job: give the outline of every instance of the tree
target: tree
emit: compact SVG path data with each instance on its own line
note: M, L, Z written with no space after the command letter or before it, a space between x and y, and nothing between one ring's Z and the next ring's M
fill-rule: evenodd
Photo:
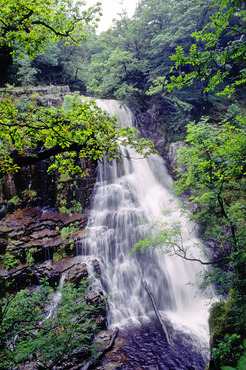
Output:
M1 8L0 23L0 61L1 67L0 82L4 81L8 69L12 62L12 55L20 50L31 56L36 55L39 51L44 50L46 43L57 41L62 38L70 42L79 42L85 39L85 35L91 25L95 25L100 13L100 8L99 4L84 11L81 7L85 5L85 1L75 4L70 0L39 0L35 1L31 0L9 0L11 1L1 0L0 3Z
M77 353L84 362L95 355L96 347L93 343L94 335L100 328L96 320L104 308L104 302L103 298L99 299L97 303L93 303L89 298L89 293L88 282L82 282L77 288L67 281L63 287L54 292L51 288L44 283L36 288L35 292L31 292L27 289L19 291L15 296L8 296L2 299L1 305L0 330L0 365L2 369L9 369L30 361L38 362L40 368L47 369L51 369L65 361L75 360ZM58 298L56 304L52 301L55 294Z
M230 231L230 236L231 242L236 248L237 242L237 235L242 229L241 221L242 217L240 210L243 211L245 205L244 188L246 165L245 161L246 147L245 118L238 116L238 127L226 121L219 126L209 124L207 119L203 119L198 123L190 123L187 127L186 145L179 152L179 159L180 167L176 184L176 188L179 195L188 190L190 193L190 201L197 205L196 211L193 216L200 222L207 223L207 215L215 217L214 222L209 224L224 224ZM205 235L215 238L221 239L222 233L219 234L217 229L214 234L210 228L209 230L204 230ZM182 168L186 168L185 172Z
M123 145L129 145L145 156L154 151L152 142L142 139L137 139L136 135L138 131L134 128L123 128L118 126L116 117L110 118L106 112L96 106L96 102L86 100L81 104L76 102L72 103L71 108L66 111L62 108L58 109L54 108L35 108L31 106L29 111L23 118L23 115L19 116L18 112L10 98L6 98L0 101L0 111L1 115L0 122L0 172L1 176L9 172L14 173L18 171L21 167L36 163L44 159L54 158L49 170L57 169L61 172L73 174L78 173L82 175L84 174L81 168L78 164L78 160L82 158L90 158L96 161L106 156L111 160L120 158L120 152L118 146L118 141Z
M121 19L116 21L111 29L101 34L98 39L101 48L92 55L89 67L90 74L87 78L87 86L89 90L101 96L113 95L128 100L132 100L137 103L142 107L146 106L149 98L145 95L154 80L159 77L168 76L171 65L170 54L175 52L175 48L178 42L187 52L192 43L192 38L189 33L201 30L212 11L208 6L212 1L208 0L205 4L197 4L196 0L174 1L146 0L141 0L132 19L128 19L123 12ZM197 92L192 91L192 94L186 94L187 100L195 100Z
M100 75L98 75L98 79L95 78L95 72L94 77L88 85L88 89L94 92L100 96L106 96L112 94L112 92L117 99L125 101L127 97L131 96L133 101L134 94L140 95L142 91L138 88L142 85L142 78L143 74L141 70L141 66L139 61L130 53L126 51L123 51L117 48L112 51L109 57L103 64L96 62L91 64L89 69L90 71L92 66L95 71L100 71Z
M24 54L20 60L19 59L19 64L20 66L17 73L18 79L21 85L21 86L26 87L35 83L36 79L36 74L38 73L36 69L32 67L31 62L31 61L28 56Z
M216 3L219 5L219 10L215 12L206 25L202 30L194 32L192 35L197 41L190 46L189 55L187 54L182 46L177 46L176 53L170 58L175 62L169 82L166 86L166 91L170 92L177 88L181 89L185 86L189 86L194 83L197 79L204 81L204 92L212 91L224 82L227 82L218 94L230 96L234 93L236 88L246 82L245 61L246 50L245 35L246 30L245 25L245 19L246 15L245 4L243 0L222 0Z
M97 40L98 36L93 33L86 35L86 42L80 45L78 44L72 43L68 45L65 40L60 40L56 43L51 43L47 44L45 50L39 53L33 60L33 67L37 68L38 72L37 76L38 82L42 84L46 83L59 84L68 84L74 90L85 90L85 83L89 78L88 67L91 56L97 52L100 46Z

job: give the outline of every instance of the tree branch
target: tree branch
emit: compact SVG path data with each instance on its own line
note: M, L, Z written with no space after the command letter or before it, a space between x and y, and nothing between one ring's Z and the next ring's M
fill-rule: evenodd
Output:
M177 243L170 241L171 246L173 250L173 254L170 254L170 257L171 256L175 255L184 259L188 261L194 262L198 262L203 265L211 265L222 262L227 261L231 258L230 257L226 257L218 259L219 260L209 261L204 261L198 258L188 257L187 256L187 251L183 248ZM181 238L181 245L183 245L182 239L182 235Z
M163 321L158 309L156 305L155 299L154 299L153 295L149 289L149 288L146 282L142 276L142 283L147 293L148 294L155 312L158 320L160 324L167 341L167 342L171 347L172 345L168 332L168 331Z
M21 167L33 164L35 164L41 161L49 158L52 156L66 152L77 152L81 151L84 147L83 145L80 145L74 142L69 146L65 147L61 147L60 145L56 145L50 148L47 148L44 150L37 152L34 151L29 154L31 155L22 155L20 156L17 151L12 151L11 156L13 159L15 164Z
M62 32L57 31L56 29L49 25L44 22L40 21L33 21L32 24L35 25L41 25L53 32L55 35L63 37L69 37L73 40L72 41L76 43L76 40L71 36L71 32L73 31L75 27L75 23L76 23L82 20L83 19L79 19L77 20L76 20L71 28L65 32L64 33Z
M175 255L184 259L188 261L194 262L198 262L203 265L210 265L226 261L230 260L230 257L226 257L213 261L203 261L199 259L193 258L188 258L185 251L181 251L183 252L183 256L182 254L178 254L180 253L174 249L174 253L171 255Z

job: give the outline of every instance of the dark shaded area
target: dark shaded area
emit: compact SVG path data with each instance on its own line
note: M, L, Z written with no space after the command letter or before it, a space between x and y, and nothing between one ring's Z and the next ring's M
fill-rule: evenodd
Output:
M3 85L4 81L5 83L7 79L7 74L10 66L11 66L13 62L12 55L10 54L12 50L7 46L3 45L4 46L0 46L0 67L1 65L0 72L0 85Z
M120 349L110 353L105 357L101 363L104 366L113 360L120 364L116 369L121 369L130 370L135 369L142 370L146 369L157 370L204 370L206 367L208 359L204 359L201 354L201 348L194 348L198 343L193 343L191 338L186 334L177 331L169 325L169 330L173 343L173 347L169 346L167 343L163 333L156 319L153 319L151 323L144 324L140 327L134 327L130 329L119 332L120 337L124 338L126 342Z

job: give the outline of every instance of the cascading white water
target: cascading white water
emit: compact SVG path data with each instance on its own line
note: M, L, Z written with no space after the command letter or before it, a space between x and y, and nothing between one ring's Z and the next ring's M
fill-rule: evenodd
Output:
M182 237L185 244L197 241L194 232L185 217L181 215L177 202L171 194L172 180L168 174L163 159L157 155L152 155L147 159L142 158L134 150L122 148L122 162L104 160L98 167L98 175L95 188L94 201L89 218L87 236L82 239L80 252L89 261L97 258L101 264L102 276L96 282L105 293L110 295L108 318L109 327L124 327L128 325L143 323L153 315L153 308L141 282L143 276L154 297L157 305L165 320L179 330L193 335L205 352L204 356L208 356L208 309L202 296L197 295L197 275L201 266L197 263L191 263L179 257L167 256L160 250L150 250L144 253L130 254L133 245L139 240L143 227L140 223L147 218L162 217L163 221L173 222L179 220L182 225ZM133 117L129 109L124 106L121 109L119 103L113 100L101 100L96 103L111 114L118 114L120 124L132 127ZM160 214L167 209L172 210L171 214L165 216Z

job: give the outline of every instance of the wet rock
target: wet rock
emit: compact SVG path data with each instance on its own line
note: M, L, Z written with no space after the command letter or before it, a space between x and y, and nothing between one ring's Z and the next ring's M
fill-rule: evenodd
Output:
M92 262L93 267L95 272L96 272L98 278L99 277L101 276L101 269L99 261L96 259L95 258Z
M114 342L113 346L104 356L101 361L101 364L94 369L100 370L113 369L120 369L124 368L125 365L129 363L130 360L128 355L124 352L122 352L122 347L123 349L126 344L126 340L119 336L117 336ZM109 344L114 332L113 330L104 330L97 335L96 340L95 342L98 343L101 349L106 348Z
M106 328L106 306L102 291L100 290L98 291L92 290L85 296L87 304L91 305L95 307L95 309L92 315L93 320L94 320L97 325L97 327L103 330Z
M73 246L79 236L86 225L87 221L87 216L84 214L78 214L66 215L50 210L37 208L18 210L14 214L8 215L2 220L0 227L0 249L17 257L21 263L25 262L29 250L33 250L33 257L36 263L44 261L47 259L47 251L49 251L51 259L54 252L59 252L61 249L68 254L74 253ZM69 228L71 228L71 232L69 232ZM64 229L66 232L62 233Z
M70 269L68 271L65 280L67 280L73 283L77 286L80 282L88 277L88 274L87 265L84 263L85 264L75 265Z
M57 286L63 274L65 274L65 281L69 281L73 283L77 286L82 280L86 280L88 277L88 272L86 263L81 262L81 258L73 257L75 258L69 258L63 259L55 263L50 260L44 262L44 263L35 265L30 267L26 264L23 264L9 270L4 268L0 268L0 279L13 285L17 290L22 289L33 284L35 285L40 284L40 280L43 278L48 278L50 285L54 287ZM102 296L102 292L94 292L89 295L89 300L91 303L98 304L103 302Z
M103 301L103 292L101 291L93 291L88 294L87 293L86 299L87 303L88 303L92 305L97 305L102 303Z
M34 285L38 284L38 277L33 271L27 264L23 264L9 270L7 270L3 268L0 269L0 278L3 290L6 285L7 282L8 286L8 290L11 291L16 291L31 286L29 285Z
M0 241L0 253L1 255L5 254L6 250L7 242L5 239L1 238Z
M63 255L70 256L74 256L76 243L82 234L87 222L87 215L75 213L71 215L61 214L51 209L33 208L16 211L14 214L7 215L1 222L0 227L0 251L2 255L2 263L1 267L7 272L4 277L6 281L11 281L19 288L25 287L34 282L35 284L40 277L48 277L53 286L58 282L63 273L67 272L67 279L71 281L77 285L81 280L88 277L88 272L85 263L81 265L81 260L70 258L66 259L62 259ZM53 258L54 254L59 261L55 263L46 261ZM13 260L21 266L11 269ZM8 260L10 256L12 259Z
M50 260L43 263L44 264L36 265L34 268L35 273L40 277L45 277L49 279L51 285L54 286L58 283L64 273L65 275L65 281L69 281L77 285L79 284L81 280L85 280L88 276L88 272L86 263L81 262L81 258L73 257L75 258L70 258L62 259L58 262L54 263Z
M28 362L30 363L26 363L22 365L20 365L18 366L18 370L41 370L41 368L38 362L37 363L33 362Z
M179 159L178 150L179 150L184 146L184 142L182 141L178 142L175 142L171 143L169 148L168 155L169 167L171 170L173 174L174 172L174 170L177 169L178 165L178 157ZM185 171L185 168L182 169Z

